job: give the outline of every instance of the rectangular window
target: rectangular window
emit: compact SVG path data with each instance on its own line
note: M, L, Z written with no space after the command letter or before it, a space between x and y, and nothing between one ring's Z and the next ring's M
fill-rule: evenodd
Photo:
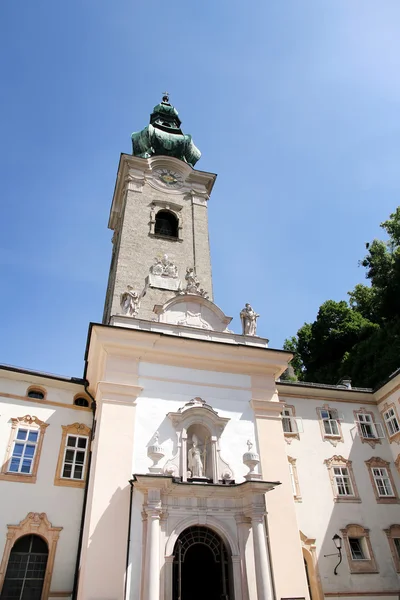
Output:
M400 561L400 538L393 538L394 545L397 555L397 556Z
M400 431L400 428L398 420L395 412L393 408L391 408L384 413L383 412L383 416L390 436L394 435Z
M357 413L357 420L361 437L368 439L379 439L384 437L382 426L380 423L374 423L370 414L362 413Z
M13 473L32 474L33 463L39 438L39 430L22 427L17 430L9 465L8 471Z
M88 441L88 437L75 435L68 435L67 437L62 470L62 478L68 479L83 480L86 460Z
M351 556L353 560L367 560L367 558L363 548L363 542L362 538L350 538L349 536L349 543L351 554Z
M378 493L380 497L392 496L393 497L394 495L391 483L389 478L387 468L373 468L372 471L375 483Z
M295 480L294 471L292 463L289 462L289 466L291 481L292 488L293 494L296 498L297 494L296 482Z
M324 430L325 435L337 437L340 437L340 434L337 419L337 414L336 410L321 409L321 416L323 424Z
M297 433L297 428L295 419L293 417L291 409L284 409L281 414L282 416L283 431L286 433Z
M338 496L354 496L354 493L350 475L348 469L345 467L333 467L333 473L336 490Z

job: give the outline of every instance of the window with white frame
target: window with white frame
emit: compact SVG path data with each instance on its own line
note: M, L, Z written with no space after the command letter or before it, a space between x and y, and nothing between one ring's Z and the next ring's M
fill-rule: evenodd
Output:
M65 479L83 480L84 479L88 445L88 436L72 435L67 435L61 477Z
M338 421L338 414L336 410L332 409L328 409L322 408L320 411L321 418L325 435L335 437L341 437L341 434L339 430Z
M390 408L385 412L383 414L384 419L388 430L389 436L393 436L394 435L400 431L400 427L397 416L395 412L394 408Z
M350 537L348 538L350 550L352 560L358 561L359 560L368 560L369 558L366 551L365 545L364 538Z
M293 418L293 413L291 408L286 408L282 411L281 416L282 414L282 419L283 431L286 433L295 433L297 432L296 423L294 419Z
M34 460L38 445L40 432L39 428L22 427L18 427L13 444L12 452L9 461L8 471L11 473L19 473L27 475L31 475L33 468Z
M372 468L372 472L376 488L379 496L382 497L392 497L395 495L392 487L387 468L378 468L374 467L376 468Z
M288 457L289 471L290 473L291 485L294 498L297 501L301 501L301 496L299 483L296 463L296 459L289 456Z
M337 495L340 496L354 496L354 491L349 471L347 467L337 466L333 466L333 478Z
M374 440L384 438L384 434L383 429L381 424L373 421L372 415L368 413L363 413L361 412L356 415L357 419L357 423L359 431L361 437L365 439L370 439Z

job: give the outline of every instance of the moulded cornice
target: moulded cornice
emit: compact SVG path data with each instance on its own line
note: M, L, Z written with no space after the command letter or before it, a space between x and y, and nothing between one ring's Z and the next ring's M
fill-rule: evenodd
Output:
M281 413L286 405L279 401L259 400L254 398L249 402L257 418L274 418L281 419Z
M232 372L246 374L261 374L266 376L269 372L273 378L287 367L287 353L265 348L250 346L212 342L150 332L146 332L118 327L93 325L91 329L91 336L88 354L88 378L92 385L97 381L104 379L104 367L99 369L99 357L111 354L119 355L147 362L224 372Z
M97 398L101 401L107 401L107 403L124 404L134 405L137 398L143 390L143 387L138 385L120 384L112 382L100 381L98 384L97 388L99 395Z
M210 195L216 178L215 174L196 170L186 163L173 157L163 156L154 156L147 159L125 154L121 154L118 168L116 181L109 219L108 227L111 229L115 228L122 210L124 198L123 192L128 174L130 169L137 173L134 177L137 181L140 188L147 180L150 184L152 170L156 168L170 167L182 174L186 180L187 185L177 192L172 192L175 194L181 194L188 191L188 184L196 194L206 191L208 198Z
M176 481L173 477L162 475L133 474L134 487L143 493L156 489L167 495L186 497L190 496L201 497L213 497L226 498L227 496L241 498L262 494L272 490L282 483L277 481L273 482L263 481L247 481L237 484L230 485L202 483L191 483Z
M277 388L280 398L310 398L328 402L333 401L351 403L359 403L372 405L376 405L376 401L373 396L372 392L363 391L349 390L343 388L329 389L317 386L303 387L304 386L287 385L283 382L277 382Z

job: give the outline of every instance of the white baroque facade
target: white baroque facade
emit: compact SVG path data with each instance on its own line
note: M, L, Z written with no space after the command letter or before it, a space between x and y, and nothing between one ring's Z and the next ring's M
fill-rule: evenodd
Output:
M390 600L400 597L399 424L400 374L395 374L378 390L352 389L349 382L334 386L280 381L292 355L268 347L268 341L255 335L258 315L248 304L242 312L243 336L229 330L230 318L213 302L206 205L216 176L199 171L177 157L136 151L134 156L121 156L109 225L114 230L113 251L103 324L90 324L84 377L69 379L3 365L0 380L0 498L0 599L159 600L303 600L380 598ZM152 114L174 120L177 137L182 135L176 113L165 98Z

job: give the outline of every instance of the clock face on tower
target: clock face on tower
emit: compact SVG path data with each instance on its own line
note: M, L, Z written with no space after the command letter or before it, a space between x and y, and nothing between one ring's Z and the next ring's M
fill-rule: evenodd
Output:
M182 176L178 173L168 169L159 169L155 171L155 175L158 181L162 183L165 186L171 188L178 188L183 185L183 181Z

